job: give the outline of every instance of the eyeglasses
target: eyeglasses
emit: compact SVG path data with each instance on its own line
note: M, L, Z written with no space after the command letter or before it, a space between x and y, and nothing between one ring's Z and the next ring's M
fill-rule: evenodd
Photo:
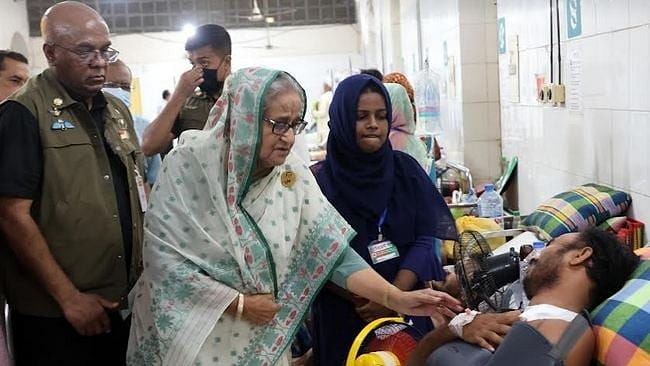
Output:
M303 131L307 124L307 122L301 119L291 122L278 121L271 119L267 118L263 118L264 121L269 122L272 126L272 133L278 135L284 135L289 129L293 129L294 134L298 135Z
M108 82L104 84L104 87L109 88L119 88L129 92L133 90L134 89L130 84L122 83L118 83Z
M58 47L67 51L75 54L80 57L81 60L86 63L89 63L95 60L96 56L99 55L101 59L108 63L112 63L118 60L119 51L118 51L108 46L106 49L101 50L85 48L75 50L53 43L52 46L54 47Z

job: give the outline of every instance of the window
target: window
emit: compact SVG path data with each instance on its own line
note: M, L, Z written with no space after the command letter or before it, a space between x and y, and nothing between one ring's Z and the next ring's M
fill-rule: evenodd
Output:
M180 30L185 23L193 23L197 25L208 23L217 23L230 29L262 26L264 23L251 21L247 19L252 13L252 0L80 0L84 3L98 10L114 33L132 33ZM258 0L258 4L263 14L273 16L275 20L274 26L290 26L332 24L334 23L349 24L356 23L355 0ZM40 36L40 19L45 10L56 2L55 0L27 0L27 7L31 36Z

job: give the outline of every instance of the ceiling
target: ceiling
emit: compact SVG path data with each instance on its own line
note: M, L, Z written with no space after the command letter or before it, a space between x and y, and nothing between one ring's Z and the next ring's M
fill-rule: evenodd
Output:
M209 23L216 23L231 28L259 27L264 25L264 21L256 22L247 19L252 13L253 1L249 0L80 0L99 11L107 22L112 33L137 33L181 30L185 24L199 25ZM349 24L356 23L355 0L258 0L259 7L264 14L273 15L275 26L319 25L340 23ZM31 36L40 36L39 22L42 15L47 8L60 1L52 0L27 0L27 6ZM265 10L268 4L268 12Z

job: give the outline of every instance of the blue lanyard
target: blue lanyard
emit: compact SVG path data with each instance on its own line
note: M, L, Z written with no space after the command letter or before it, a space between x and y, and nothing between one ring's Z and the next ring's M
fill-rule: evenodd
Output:
M381 228L383 225L387 216L387 208L385 208L380 217L378 223L378 241L382 241L383 239L382 230Z

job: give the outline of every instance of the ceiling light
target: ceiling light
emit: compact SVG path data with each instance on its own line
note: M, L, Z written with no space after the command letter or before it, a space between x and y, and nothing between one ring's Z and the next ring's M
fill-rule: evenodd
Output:
M183 26L181 32L184 38L189 38L195 34L196 28L194 25L188 23L184 25Z

